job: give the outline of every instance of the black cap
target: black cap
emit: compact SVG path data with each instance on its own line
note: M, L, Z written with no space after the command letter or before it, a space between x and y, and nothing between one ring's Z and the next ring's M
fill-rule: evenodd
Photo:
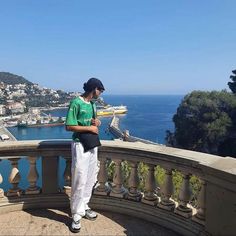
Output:
M102 83L99 79L95 78L91 78L85 83L84 84L83 88L85 92L91 92L96 88L100 90L105 90L105 89Z

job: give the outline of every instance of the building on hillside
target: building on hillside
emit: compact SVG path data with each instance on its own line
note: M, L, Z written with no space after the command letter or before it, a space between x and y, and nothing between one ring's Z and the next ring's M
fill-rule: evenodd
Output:
M20 113L24 113L25 107L26 106L19 102L14 102L12 103L8 103L6 107L9 113L14 114Z
M24 89L28 86L25 84L16 84L15 87L17 89Z
M83 93L79 92L70 92L69 95L73 97L77 97L81 95Z
M1 82L0 83L0 89L5 89L6 87L5 83Z
M6 113L6 109L5 105L0 105L0 115L5 115Z
M23 97L27 96L27 95L24 90L17 90L19 91L15 91L10 94L9 98L19 97Z
M38 114L40 114L40 110L38 108L32 107L33 108L29 108L29 113L37 115Z

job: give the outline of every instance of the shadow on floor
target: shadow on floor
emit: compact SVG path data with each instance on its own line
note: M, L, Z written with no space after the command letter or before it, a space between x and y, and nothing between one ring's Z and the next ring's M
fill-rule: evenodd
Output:
M48 219L64 223L67 227L69 226L71 222L71 218L70 211L69 209L61 209L59 210L66 214L59 214L50 209L28 209L24 211L31 215L44 218L48 218Z
M101 233L105 230L104 232L109 232L109 227L111 227L111 235L117 234L114 230L115 226L119 228L119 234L131 236L136 235L146 235L150 236L154 235L163 236L178 236L180 235L170 230L156 224L142 220L142 219L116 213L103 211L96 211L100 214L97 220L91 223L91 228L93 225L97 229L101 227ZM60 207L58 214L51 209L36 209L26 210L24 211L34 216L45 218L63 223L64 223L68 228L71 222L70 208L62 209ZM93 234L93 229L91 229L91 233L89 232L87 233L94 236L95 230ZM88 221L84 218L83 220L84 221ZM83 222L81 227L83 227L84 222Z

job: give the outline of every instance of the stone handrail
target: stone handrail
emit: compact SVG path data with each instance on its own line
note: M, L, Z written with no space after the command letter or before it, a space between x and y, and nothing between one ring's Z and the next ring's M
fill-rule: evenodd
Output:
M236 228L236 160L229 157L220 157L208 154L167 147L162 145L155 145L117 141L102 141L103 146L99 150L100 170L98 175L99 185L94 192L92 203L95 208L115 211L143 218L163 225L185 235L234 235ZM49 140L45 141L23 141L0 143L0 160L7 159L11 162L12 168L9 178L12 188L5 192L0 188L0 213L18 209L33 207L56 207L68 205L70 193L70 168L71 164L70 151L70 141L60 140ZM29 160L30 166L28 177L29 187L25 190L19 188L20 174L18 167L18 161L26 156ZM201 181L202 186L198 196L196 209L190 205L191 193L189 180L191 175L197 176ZM172 200L173 190L173 169L181 172L183 176L182 184L177 201ZM140 162L147 164L148 170L143 193L139 190L138 166ZM66 162L64 174L64 188L59 191L58 182L58 156L65 158ZM156 166L160 166L165 169L165 179L163 184L157 192L154 171ZM128 180L128 186L124 187L123 175L121 166L123 161L127 161L130 168L130 174ZM37 186L38 172L36 165L37 157L42 157L42 190ZM108 184L107 173L107 162L112 160L115 166L112 183ZM0 185L4 180L0 174Z

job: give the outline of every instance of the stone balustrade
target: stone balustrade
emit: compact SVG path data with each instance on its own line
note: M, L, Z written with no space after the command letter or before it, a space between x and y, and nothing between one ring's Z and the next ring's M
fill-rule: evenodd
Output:
M220 157L212 155L157 145L116 141L102 141L103 146L99 148L100 170L98 176L99 185L94 191L91 203L94 208L122 213L141 218L161 225L171 229L183 235L235 235L236 229L236 159L228 157ZM61 207L69 206L71 178L71 170L70 141L19 141L4 143L0 143L0 166L5 159L11 163L11 168L8 179L2 177L0 168L0 213L28 208ZM27 178L29 185L26 189L20 189L21 175L18 163L23 158L27 158L29 165L29 172ZM191 176L197 176L201 185L195 205L191 205L192 195L190 180ZM174 192L173 174L176 170L183 176L177 199L173 197ZM145 164L147 171L144 182L144 188L140 189L139 167L141 163ZM165 170L163 183L159 184L155 175L158 166ZM63 173L59 173L59 157L64 158L65 166ZM114 162L114 169L112 173L112 179L108 179L108 164ZM122 166L128 162L129 176L125 180ZM59 188L59 175L64 177L64 186ZM1 187L8 180L11 187L5 190ZM36 166L36 160L41 162L42 169L40 173ZM42 186L37 186L37 181L40 175L42 176Z

